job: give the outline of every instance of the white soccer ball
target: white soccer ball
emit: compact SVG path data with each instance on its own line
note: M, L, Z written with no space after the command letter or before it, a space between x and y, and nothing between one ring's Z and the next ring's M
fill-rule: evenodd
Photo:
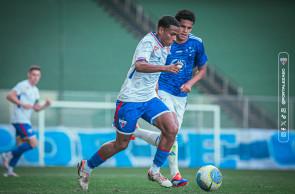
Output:
M219 169L214 166L210 165L206 165L199 169L196 176L196 180L200 188L206 191L213 191L217 189L221 186L222 180L222 175Z

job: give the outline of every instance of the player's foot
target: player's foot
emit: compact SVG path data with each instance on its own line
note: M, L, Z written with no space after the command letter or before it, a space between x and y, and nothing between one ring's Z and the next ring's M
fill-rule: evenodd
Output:
M3 173L3 176L6 177L10 176L13 177L21 177L19 175L13 172L9 172L7 171Z
M183 179L181 175L179 174L181 173L177 173L171 180L172 183L174 187L178 187L187 186L189 184L188 180Z
M8 171L9 165L9 163L11 159L11 156L10 158L8 153L4 153L1 155L3 163L3 168L4 166L5 171Z
M87 161L85 160L78 162L77 166L78 170L78 182L80 186L83 190L87 190L88 188L88 182L90 174L91 173L87 173L85 172L83 167L85 162Z
M160 172L154 175L151 174L149 169L148 174L148 179L152 181L154 181L160 184L160 186L168 188L172 187L172 183L166 178L163 176L162 176Z

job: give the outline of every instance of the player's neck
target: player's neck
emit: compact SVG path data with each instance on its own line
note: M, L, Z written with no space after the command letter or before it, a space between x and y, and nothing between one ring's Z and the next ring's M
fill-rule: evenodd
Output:
M188 37L185 39L181 40L176 38L176 41L175 42L179 44L181 44L185 43L188 39Z

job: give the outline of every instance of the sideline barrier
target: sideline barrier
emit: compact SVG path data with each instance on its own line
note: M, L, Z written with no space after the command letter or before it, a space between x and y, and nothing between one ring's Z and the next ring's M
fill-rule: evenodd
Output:
M222 129L220 136L221 145L220 150L221 155L220 162L220 168L245 169L295 169L295 132L290 132L290 141L286 143L280 143L277 138L277 130L252 129L246 130ZM45 128L45 155L44 164L47 166L75 166L77 162L82 159L89 158L103 144L115 138L115 130L111 128L95 129L83 129L59 127ZM179 167L199 167L208 164L214 164L214 134L213 130L203 130L202 133L192 129L182 129L179 134L178 138L179 148ZM134 141L131 141L127 149L123 152L119 153L102 165L106 167L149 167L153 159L156 149L137 137ZM11 125L0 125L0 152L4 152L9 150L15 146L14 130ZM24 154L18 164L20 166L35 166L39 164L38 161L39 156L38 149L34 149ZM167 161L164 166L169 166ZM36 132L38 139L40 135Z

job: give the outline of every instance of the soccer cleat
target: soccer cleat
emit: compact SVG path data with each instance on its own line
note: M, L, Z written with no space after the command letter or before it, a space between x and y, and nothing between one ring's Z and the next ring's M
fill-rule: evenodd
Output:
M8 172L9 164L9 163L11 159L7 153L4 153L0 156L2 156L3 166L6 172L7 170Z
M78 170L78 182L80 186L82 189L83 190L87 190L88 188L88 182L90 174L91 173L86 173L83 169L84 163L87 161L85 160L78 162L77 166Z
M171 180L172 183L174 187L178 187L187 186L189 184L188 180L183 179L181 175L179 174L181 173L177 173Z
M151 174L149 169L148 174L148 178L149 180L157 182L159 185L160 183L160 186L164 187L169 188L173 186L171 182L166 178L163 176L162 176L160 172L154 175Z
M4 172L3 175L5 177L11 176L12 177L21 177L19 175L13 172Z

